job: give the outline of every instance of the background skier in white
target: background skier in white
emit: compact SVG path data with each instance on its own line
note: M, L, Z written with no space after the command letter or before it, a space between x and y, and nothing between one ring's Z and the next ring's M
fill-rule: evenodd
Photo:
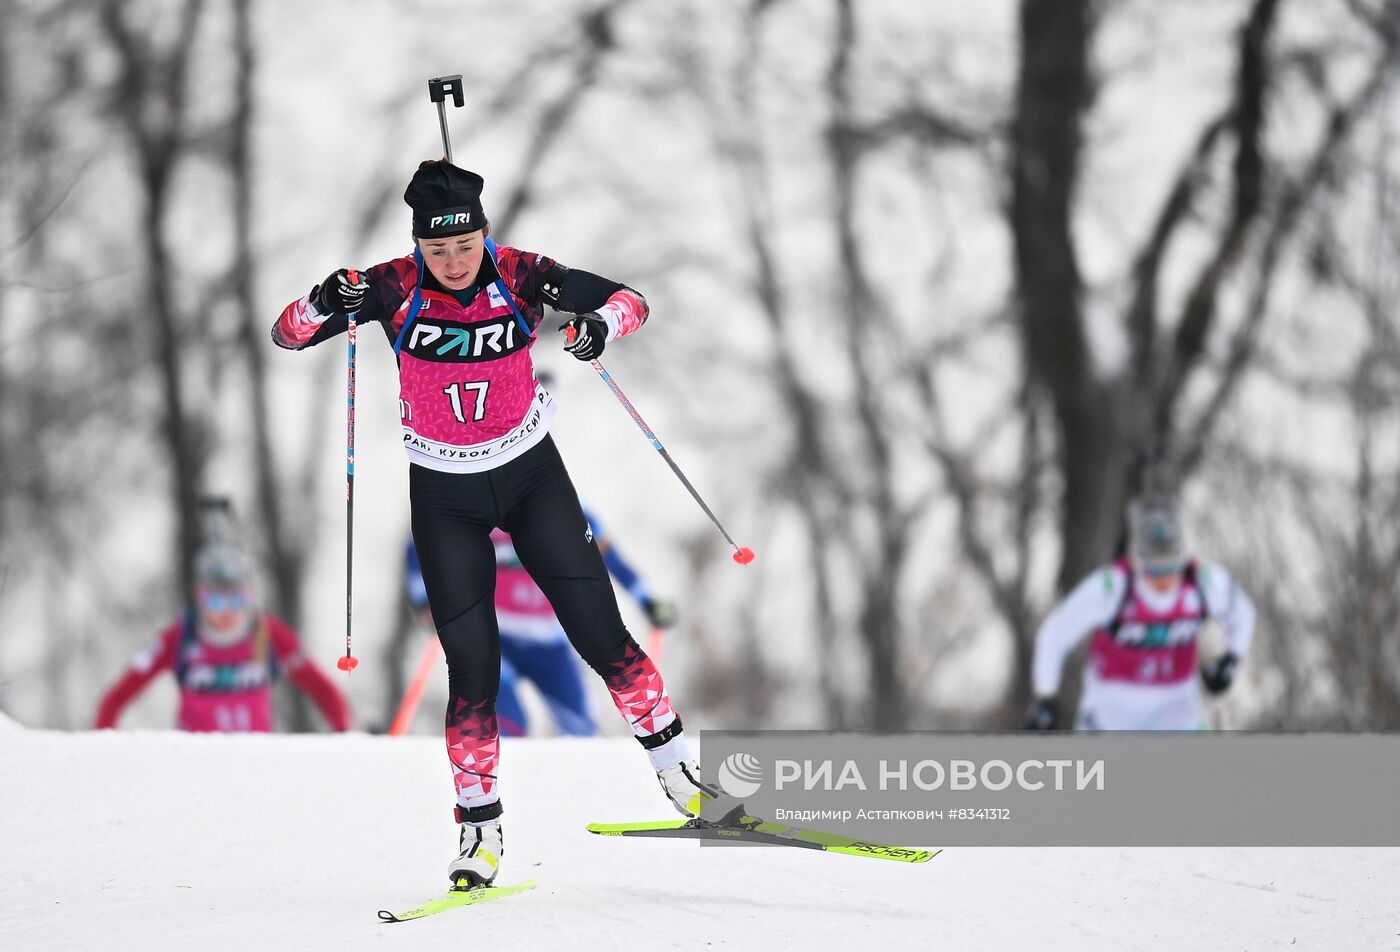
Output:
M1075 729L1081 730L1190 730L1206 726L1200 687L1217 696L1229 688L1250 643L1256 614L1251 601L1219 565L1187 557L1180 523L1172 501L1162 497L1143 497L1129 505L1129 555L1088 575L1050 614L1037 632L1032 673L1035 699L1026 715L1027 729L1050 730L1060 727L1056 701L1065 659L1086 634L1093 632ZM1204 658L1198 638L1206 621L1219 621L1225 629L1224 650Z

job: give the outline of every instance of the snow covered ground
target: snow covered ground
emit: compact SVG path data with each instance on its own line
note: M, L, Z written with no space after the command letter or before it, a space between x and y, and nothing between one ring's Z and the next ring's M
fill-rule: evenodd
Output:
M441 890L454 841L447 764L439 739L364 736L193 736L170 732L63 733L27 730L0 719L0 949L162 951L497 949L506 952L565 949L934 949L1055 950L1220 949L1400 949L1400 850L1170 849L950 849L922 867L772 848L702 848L696 844L602 838L584 832L585 821L664 818L670 814L636 745L626 739L506 741L502 762L507 851L502 881L537 878L534 893L406 924L381 924L376 909L409 907Z

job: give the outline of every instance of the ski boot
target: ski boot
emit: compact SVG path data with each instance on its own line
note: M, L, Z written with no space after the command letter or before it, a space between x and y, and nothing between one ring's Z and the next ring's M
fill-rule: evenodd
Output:
M658 772L658 779L668 798L681 814L697 821L699 825L722 826L738 826L747 818L745 807L742 802L718 788L700 780L700 771L697 763L690 759Z
M496 877L503 852L503 835L499 818L501 810L498 803L467 810L457 807L456 816L460 825L459 845L460 853L449 865L449 878L456 888L477 888L491 885ZM493 812L489 819L469 819L474 815Z

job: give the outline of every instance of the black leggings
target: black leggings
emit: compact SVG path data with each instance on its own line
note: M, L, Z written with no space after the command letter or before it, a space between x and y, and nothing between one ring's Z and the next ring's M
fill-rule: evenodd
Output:
M614 674L637 647L623 622L609 576L570 479L551 436L503 466L485 472L456 474L410 465L410 488L413 535L432 614L449 668L449 722L455 708L469 707L494 719L494 702L499 688L500 642L494 606L496 563L490 531L497 526L508 533L521 562L545 594L577 653L600 675Z

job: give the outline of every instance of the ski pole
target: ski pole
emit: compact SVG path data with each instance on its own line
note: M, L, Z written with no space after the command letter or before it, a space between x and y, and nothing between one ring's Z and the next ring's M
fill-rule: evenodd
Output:
M665 448L599 360L593 359L589 363L610 389L643 433L662 457L696 502L734 550L732 557L739 564L746 565L753 561L755 555L752 549L746 546L740 547L729 534L678 466ZM567 342L572 343L577 334L573 327L565 327Z
M358 660L352 653L353 556L354 450L356 362L356 312L350 312L347 316L347 481L347 531L346 554L347 567L346 598L346 654L337 661L338 668L349 673L358 665ZM349 270L348 277L352 284L358 281L357 271Z
M417 667L405 693L388 732L389 736L401 736L406 733L412 722L428 681L441 653L441 644L435 632L426 641Z

